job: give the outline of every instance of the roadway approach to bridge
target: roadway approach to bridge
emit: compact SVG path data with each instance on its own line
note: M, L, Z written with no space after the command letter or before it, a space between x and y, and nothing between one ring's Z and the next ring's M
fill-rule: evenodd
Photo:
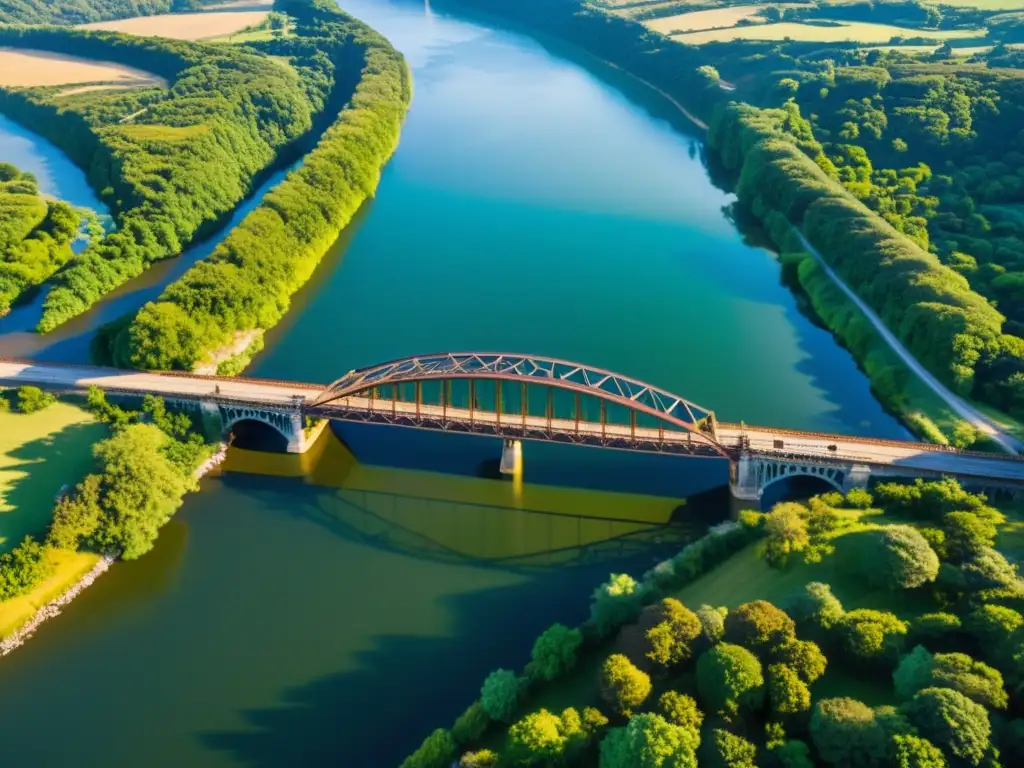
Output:
M257 421L276 429L288 442L288 452L302 453L320 432L308 427L307 417L335 420L377 423L400 427L489 435L504 439L502 465L518 468L521 464L521 440L542 440L730 461L730 488L736 498L755 502L772 483L794 476L816 476L841 492L867 485L870 478L957 477L962 483L984 489L1024 490L1024 456L963 451L926 443L854 437L718 422L712 412L664 392L614 374L561 361L492 354L465 353L412 358L352 372L330 386L242 377L217 377L174 372L150 372L0 359L0 385L12 386L32 385L53 391L82 392L94 385L113 395L136 396L157 395L174 404L215 416L224 435L241 421ZM526 386L546 388L549 405L545 414L502 412L500 394L496 394L497 409L468 408L449 403L442 394L440 404L421 402L421 384L428 379L440 380L521 382L526 403ZM643 415L665 418L654 426L641 426L632 410L628 425L607 422L604 401L633 407ZM550 403L553 388L574 392L577 404L574 418L556 417ZM381 397L380 389L396 382L416 387L414 401ZM600 420L581 419L579 401L581 393L601 399Z

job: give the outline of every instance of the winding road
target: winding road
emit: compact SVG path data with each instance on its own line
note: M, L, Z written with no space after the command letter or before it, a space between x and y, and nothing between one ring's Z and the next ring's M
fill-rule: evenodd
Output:
M865 303L834 271L826 262L817 248L810 243L802 232L797 231L798 236L802 244L832 280L843 292L864 314L890 347L919 378L945 402L952 410L1010 453L1024 453L1024 443L1006 432L994 421L951 391L920 363L902 344L870 306Z

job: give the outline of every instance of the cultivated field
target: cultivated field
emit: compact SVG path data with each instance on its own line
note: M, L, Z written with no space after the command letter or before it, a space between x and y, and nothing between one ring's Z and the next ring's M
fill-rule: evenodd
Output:
M269 10L257 10L253 11L210 11L198 13L161 15L95 23L83 25L81 28L113 31L141 36L157 36L167 38L185 40L201 40L206 38L223 37L260 23L266 18Z
M648 19L642 22L647 28L665 34L670 34L677 31L684 32L733 27L741 20L755 18L765 7L758 5L738 5L718 9L690 12L672 16Z
M780 23L702 31L671 36L674 41L697 45L712 42L725 42L733 40L776 40L791 39L795 41L822 42L838 42L887 43L894 37L923 37L933 39L950 39L980 37L986 35L986 30L919 30L888 25L856 22L842 23L838 26L821 26L799 23L784 22Z
M105 83L121 87L166 86L166 82L159 77L143 71L108 62L93 61L49 52L0 48L0 86L47 86L84 83Z
M1024 10L1024 0L941 0L935 4L967 8L978 8L978 9L995 11L999 10L1003 11Z

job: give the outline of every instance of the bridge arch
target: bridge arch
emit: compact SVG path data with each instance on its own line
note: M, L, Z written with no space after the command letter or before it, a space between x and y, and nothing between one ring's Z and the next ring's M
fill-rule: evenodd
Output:
M295 438L294 416L288 413L254 407L220 405L222 428L225 434L234 434L239 447L281 451L288 450Z
M758 473L760 481L759 497L763 495L769 488L787 480L797 478L812 478L822 481L838 492L843 493L846 474L842 467L810 464L793 461L767 460L758 461Z
M375 366L351 371L331 384L307 406L317 410L346 398L365 395L381 387L431 381L469 381L518 382L524 385L540 386L595 397L602 401L620 406L632 412L649 416L671 427L688 433L711 452L729 458L730 454L719 442L716 435L716 419L713 411L650 384L606 370L554 358L506 353L467 352L430 354L398 359Z

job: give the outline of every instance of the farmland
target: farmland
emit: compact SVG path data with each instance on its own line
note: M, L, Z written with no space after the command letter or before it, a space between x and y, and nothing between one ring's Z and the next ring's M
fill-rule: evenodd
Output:
M713 42L727 42L735 40L788 40L808 42L839 42L886 43L897 37L911 38L922 37L933 39L949 40L961 38L974 38L984 36L986 30L917 30L889 25L859 22L846 23L834 22L827 26L787 22L707 30L671 36L674 41L697 45Z
M96 83L100 82L121 86L139 87L144 86L167 86L164 80L152 74L115 63L88 60L45 51L0 48L0 86L48 86L83 83Z

